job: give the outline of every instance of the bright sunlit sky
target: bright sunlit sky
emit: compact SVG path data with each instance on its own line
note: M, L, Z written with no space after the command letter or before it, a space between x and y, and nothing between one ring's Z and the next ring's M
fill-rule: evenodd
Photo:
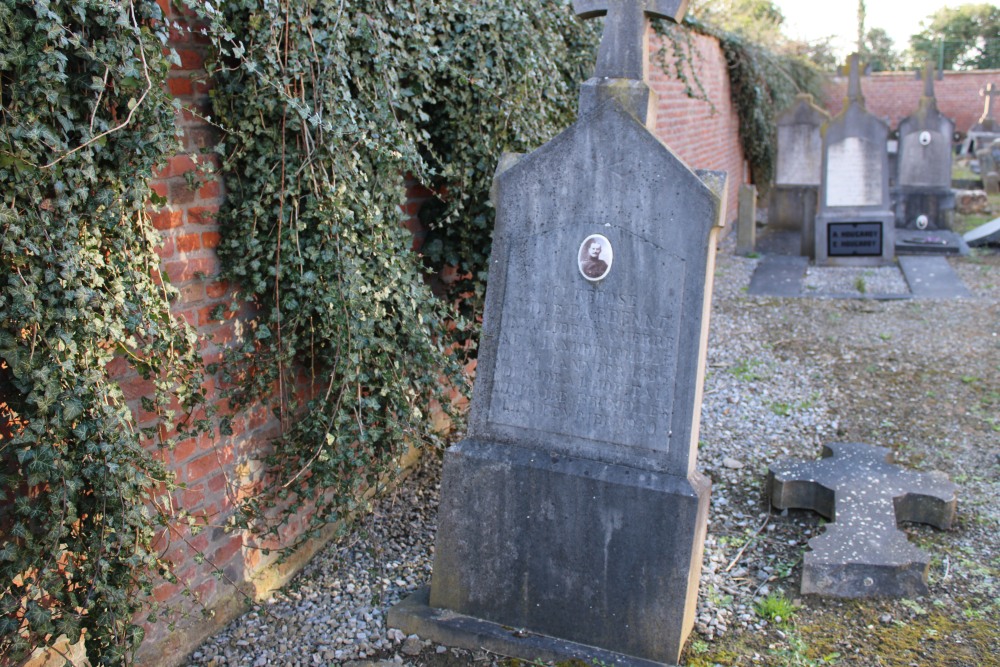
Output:
M791 38L812 41L831 35L837 36L832 43L842 57L854 51L857 39L857 12L858 4L856 0L841 0L837 2L820 2L816 0L773 0L785 16L784 33ZM920 22L940 8L962 3L954 0L865 0L866 12L865 28L884 28L893 40L895 50L903 50L909 46L909 37L920 30Z

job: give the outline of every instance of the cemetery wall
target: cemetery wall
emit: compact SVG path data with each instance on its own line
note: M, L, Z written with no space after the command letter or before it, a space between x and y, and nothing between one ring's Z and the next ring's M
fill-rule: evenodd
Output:
M956 122L956 130L965 134L983 113L984 101L978 92L991 82L1000 86L1000 70L978 70L974 71L945 71L943 79L934 81L934 88L938 109ZM891 129L896 129L901 120L915 111L923 91L923 82L912 72L879 72L862 78L862 89L867 109L878 117L889 117ZM832 114L837 114L843 108L847 87L847 76L830 77L825 90L825 108Z
M164 622L148 628L138 661L144 665L176 665L191 650L240 612L250 597L259 596L287 581L322 545L317 540L279 567L240 531L228 532L222 529L256 457L263 453L280 430L277 420L263 407L233 416L231 436L219 436L217 432L182 442L172 451L161 454L185 486L175 498L180 506L195 515L212 517L206 530L165 535L162 546L177 565L179 583L163 583L153 591L156 601L192 612L168 632ZM182 62L169 73L168 88L182 105L176 120L184 147L153 180L152 189L168 203L152 213L152 223L163 239L158 249L162 271L181 294L173 308L202 335L205 363L220 361L225 347L235 343L243 324L252 313L250 305L234 302L234 287L220 277L220 261L216 253L221 231L215 217L226 196L225 183L209 169L217 165L209 150L219 138L210 121L210 86L203 71L209 45L206 39L176 30L170 39ZM659 97L655 131L690 167L729 171L728 218L735 217L738 186L743 182L744 162L738 138L738 119L731 103L725 61L716 39L695 35L697 74L711 103L686 97L683 84L655 70L649 78ZM152 392L152 387L121 364L110 370L119 380L141 427L152 423L152 416L140 409L139 398ZM419 247L424 233L415 215L431 192L407 178L406 226L414 235L414 247ZM223 415L227 412L221 386L209 378L206 396ZM177 21L185 20L168 0L158 0L167 18ZM196 594L197 604L184 594L184 583ZM226 312L221 320L214 317L219 306ZM289 535L297 534L301 525L291 525ZM201 607L212 612L208 617L200 614Z
M232 415L232 434L221 437L217 431L181 442L172 450L159 454L185 487L176 494L177 505L195 516L209 517L206 529L165 533L159 546L176 566L178 583L163 582L153 590L155 600L182 612L171 632L163 622L148 627L137 662L146 665L178 665L185 655L244 609L249 598L264 596L287 581L323 544L313 540L291 558L278 566L276 552L265 557L261 544L242 532L223 529L240 492L247 492L246 482L256 460L279 433L279 422L264 406ZM180 292L173 310L195 327L202 340L202 354L206 363L219 362L226 347L234 344L252 311L250 304L234 302L234 288L220 277L220 261L216 252L221 232L215 217L225 199L225 183L211 170L219 165L209 150L218 139L218 132L207 119L211 116L208 84L203 68L209 49L207 38L172 30L171 43L182 63L173 67L166 80L170 92L182 105L175 118L183 148L155 177L150 187L168 203L152 213L152 223L163 239L158 249L162 272ZM124 363L110 371L116 374L140 427L152 424L152 417L139 406L140 397L153 393L150 383L127 371ZM227 406L216 378L208 377L205 394L221 416L227 415ZM168 0L157 0L169 20L184 20ZM289 538L301 534L306 517L301 517L288 527ZM217 319L219 306L223 306L223 319Z
M685 93L685 83L664 73L661 68L651 64L648 79L658 98L655 132L689 167L697 169L721 170L728 172L727 222L736 220L738 188L745 181L745 161L739 139L739 119L732 100L727 64L718 40L709 36L692 34L693 52L690 56L697 69L696 75L709 101L690 98ZM650 47L651 53L656 53L661 46L660 40L652 35Z

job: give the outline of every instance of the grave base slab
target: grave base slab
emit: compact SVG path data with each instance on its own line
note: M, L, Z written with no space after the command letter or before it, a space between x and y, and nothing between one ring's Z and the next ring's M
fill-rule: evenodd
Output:
M430 587L426 586L416 591L389 610L388 625L442 645L476 651L482 650L531 662L538 660L554 663L576 660L583 664L614 665L618 667L662 667L665 663L641 659L582 644L527 631L430 606Z
M450 448L445 455L438 534L429 603L434 608L663 665L675 664L694 623L711 482L698 473L685 477L555 454L535 448L468 439Z

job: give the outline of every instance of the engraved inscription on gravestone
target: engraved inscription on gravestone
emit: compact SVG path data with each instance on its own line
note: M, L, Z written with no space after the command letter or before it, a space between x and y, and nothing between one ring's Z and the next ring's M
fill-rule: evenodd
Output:
M878 149L861 137L850 136L829 146L827 156L827 177L826 206L831 207L864 206L879 206L882 202L882 156Z
M882 251L882 242L883 224L879 222L861 222L859 223L830 223L827 228L829 256L879 256Z
M678 298L683 289L685 263L663 249L613 228L619 257L655 257L655 268L645 275L669 279L658 289L640 289L644 283L628 271L611 271L612 241L602 235L590 234L578 248L559 244L559 235L542 233L528 239L520 250L512 253L506 276L508 294L533 294L534 299L510 299L505 303L488 414L492 423L602 442L662 452L669 448L672 398L679 335ZM586 274L595 242L601 243L600 261L609 260L595 279ZM551 273L542 269L551 264L564 267L559 273L567 279L553 281ZM607 290L600 286L614 279Z
M804 124L782 125L778 127L778 147L776 183L786 185L819 185L821 176L822 146L822 139L815 126Z

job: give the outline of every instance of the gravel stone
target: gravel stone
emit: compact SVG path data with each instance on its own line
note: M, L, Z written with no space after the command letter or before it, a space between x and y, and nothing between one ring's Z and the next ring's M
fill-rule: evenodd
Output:
M967 601L1000 599L1000 579L990 567L1000 550L1000 456L997 452L1000 408L1000 255L987 251L949 262L974 295L972 299L898 300L750 297L745 291L758 259L735 256L731 233L718 254L701 421L698 465L714 481L693 639L707 642L741 641L741 664L772 664L773 646L785 646L789 627L763 621L754 606L768 592L794 599L799 591L801 560L809 538L823 531L818 517L805 511L772 512L763 487L769 463L785 457L815 458L825 442L855 441L893 448L899 464L920 470L943 470L960 483L958 528L946 534L909 526L908 533L933 537L932 595L943 604L920 601L921 607L943 610L965 606L997 624L995 608ZM186 665L334 665L419 667L499 664L494 655L443 648L385 626L386 609L431 579L441 457L428 455L390 494L380 500L345 535L329 545L285 588L275 592L190 654ZM846 269L811 268L806 283L817 296L857 293L862 284L868 296L906 292L897 269ZM839 603L810 599L795 599L795 625L803 617L822 628L846 615ZM838 635L839 666L868 667L864 650L878 642ZM867 625L891 628L915 612L901 602L880 601ZM947 643L940 637L930 648Z

